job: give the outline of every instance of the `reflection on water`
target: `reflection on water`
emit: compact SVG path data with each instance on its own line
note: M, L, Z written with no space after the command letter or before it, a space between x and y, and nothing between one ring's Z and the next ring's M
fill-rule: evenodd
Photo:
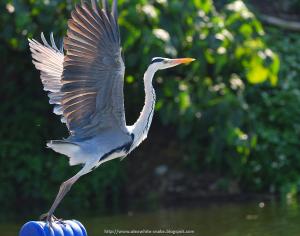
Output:
M293 236L300 235L300 213L296 202L287 205L272 202L258 203L230 203L219 205L210 205L205 207L165 210L158 211L154 213L130 213L127 215L120 215L107 217L91 218L86 218L80 219L87 229L90 236L113 235L104 233L105 230L168 230L192 230L196 233L185 235L226 236L275 236L284 235ZM0 224L0 232L1 236L16 236L20 226L16 224Z

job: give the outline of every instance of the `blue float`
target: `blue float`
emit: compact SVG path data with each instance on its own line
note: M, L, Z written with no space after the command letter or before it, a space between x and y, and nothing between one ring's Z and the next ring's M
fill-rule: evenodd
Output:
M82 224L78 221L74 220L65 220L67 221L59 222L54 222L51 228L49 225L42 221L30 221L23 225L20 231L19 236L88 236L86 230Z

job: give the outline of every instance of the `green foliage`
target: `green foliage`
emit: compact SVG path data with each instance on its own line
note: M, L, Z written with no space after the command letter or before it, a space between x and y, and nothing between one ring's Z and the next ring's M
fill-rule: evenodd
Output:
M294 58L285 58L284 62L293 65L282 69L281 74L286 80L278 80L277 76L280 64L278 56L264 43L264 32L260 23L241 1L233 1L218 12L211 0L171 1L119 0L121 34L126 66L125 88L127 117L130 122L135 120L143 101L142 76L152 57L156 56L173 57L193 57L198 59L187 67L182 67L158 73L154 82L158 95L158 100L156 108L161 124L175 126L182 146L186 151L185 166L201 173L201 170L209 168L229 178L237 180L243 188L248 190L263 191L272 187L276 190L297 182L299 169L294 163L297 158L295 154L299 149L296 144L299 130L297 119L299 111L296 105L299 98L298 83L297 86L290 70L295 69ZM0 139L0 203L10 199L9 204L2 204L4 209L29 210L22 204L34 202L30 210L38 212L42 206L51 201L61 181L72 175L73 171L68 167L65 159L44 148L46 139L65 136L67 132L51 112L51 108L47 103L47 98L41 88L38 72L32 67L26 37L38 37L41 31L53 31L59 38L64 34L71 9L76 1L51 1L32 0L8 1L0 1L0 51L5 63L0 63L1 72ZM108 197L115 207L120 201L123 186L126 181L125 162L120 163L116 161L105 165L90 178L83 178L80 185L73 186L80 193L66 199L66 205L83 204L86 209L96 209L103 210ZM290 176L278 171L283 165L285 171L292 169Z
M268 89L261 91L254 91L255 98L251 103L250 108L253 113L251 119L254 125L257 138L257 144L248 164L248 173L245 183L256 189L268 189L273 192L278 191L287 196L290 193L299 192L300 186L299 172L300 170L300 160L298 155L299 151L300 123L300 88L299 77L300 71L299 67L300 59L300 52L294 49L300 48L300 39L299 34L293 33L280 32L279 30L269 29L267 40L274 51L278 52L281 60L280 77L282 78L279 82L276 88ZM251 176L255 176L255 178L251 180ZM259 101L259 106L256 105Z
M279 68L279 58L265 44L262 38L264 34L262 27L254 16L240 0L225 6L224 10L220 13L216 11L210 1L192 1L179 4L174 1L167 4L158 4L157 8L164 13L160 15L160 28L167 30L170 38L161 45L160 52L154 48L148 51L158 56L161 51L170 56L194 56L199 60L189 66L193 69L186 73L186 68L178 68L179 74L170 74L175 72L168 72L161 78L156 79L159 93L157 107L163 124L172 124L177 127L179 136L182 140L187 153L187 165L192 168L198 169L210 167L227 175L238 179L242 178L246 171L248 159L258 140L250 117L252 112L248 104L253 95L253 91L262 91L257 84L268 81L265 86L271 89L277 82L277 75ZM178 13L170 12L178 6ZM177 13L181 15L180 19L175 19ZM176 20L177 24L172 26L171 22ZM180 25L184 30L176 30ZM136 30L143 28L138 25ZM146 46L151 47L151 42ZM180 9L186 9L183 13Z

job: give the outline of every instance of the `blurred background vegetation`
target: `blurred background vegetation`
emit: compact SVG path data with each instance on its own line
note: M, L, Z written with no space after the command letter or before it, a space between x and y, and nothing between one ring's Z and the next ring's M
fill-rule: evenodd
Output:
M154 121L148 140L137 150L122 162L115 160L104 165L75 185L58 210L62 213L95 212L112 212L126 210L131 207L153 208L161 204L169 204L218 196L244 196L254 194L276 195L289 198L296 197L300 189L300 81L300 34L271 26L263 27L257 15L266 8L253 1L229 1L193 0L189 1L145 0L119 0L121 34L126 66L125 87L125 101L128 124L133 123L138 116L144 102L143 82L141 78L152 57L156 56L175 57L195 57L197 61L188 66L158 73L154 81L158 99ZM1 55L0 72L0 194L1 212L5 213L5 218L17 215L37 215L47 210L55 196L61 182L75 173L79 168L68 167L67 159L45 148L46 140L67 137L67 130L54 114L42 87L38 73L32 64L26 38L38 38L42 31L48 35L52 30L57 40L61 40L66 31L67 20L76 0L5 0L0 2L0 51ZM299 0L275 1L273 13L290 14L294 21L300 11Z

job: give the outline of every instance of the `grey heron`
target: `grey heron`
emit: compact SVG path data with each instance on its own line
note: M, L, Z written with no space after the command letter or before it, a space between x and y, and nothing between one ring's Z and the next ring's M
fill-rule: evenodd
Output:
M61 116L61 121L66 124L69 131L69 137L62 140L53 140L48 142L47 146L57 152L69 157L70 166L82 164L82 169L75 175L61 184L59 191L48 213L41 215L50 224L57 219L53 215L53 213L73 184L82 176L94 170L104 162L117 158L123 158L136 148L147 136L153 116L156 97L152 82L155 73L159 70L170 68L183 63L189 63L195 59L189 58L172 59L159 57L153 58L144 75L145 103L136 122L130 126L126 126L123 92L123 83L125 68L121 55L120 36L118 22L117 0L113 0L111 12L107 0L102 0L102 9L95 0L88 2L81 1L71 13L71 18L68 22L68 29L62 48L57 48L52 32L49 45L42 32L41 37L43 44L34 39L29 39L29 45L32 53L33 63L40 72L42 83L45 91L48 91L49 103L54 105L54 113Z

